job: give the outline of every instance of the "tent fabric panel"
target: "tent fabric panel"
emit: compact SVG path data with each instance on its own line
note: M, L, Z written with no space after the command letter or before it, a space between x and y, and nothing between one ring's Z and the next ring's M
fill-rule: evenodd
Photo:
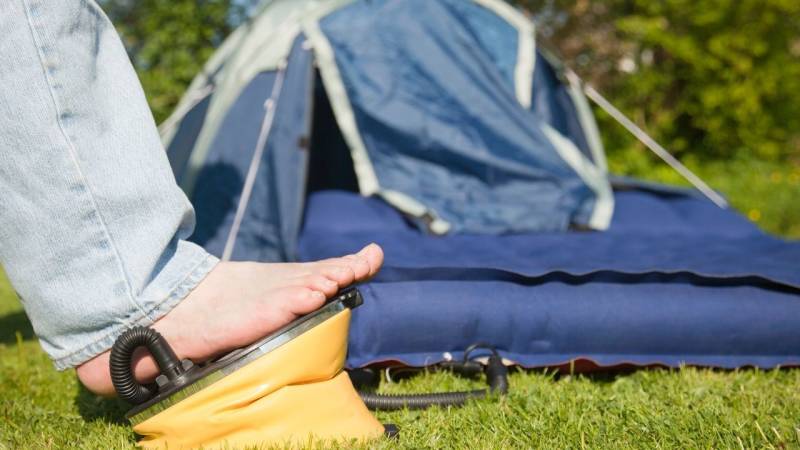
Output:
M304 23L304 31L315 51L316 61L327 95L340 131L349 148L359 190L363 196L379 195L399 210L422 223L425 218L430 218L428 226L431 231L441 234L450 230L450 224L440 218L437 214L415 199L399 191L381 188L376 172L358 127L355 113L336 62L333 50L327 38L315 20L310 20Z
M460 12L458 16L466 22L468 31L474 36L474 40L480 50L490 57L503 78L504 84L511 93L515 95L515 73L517 65L517 56L520 43L519 31L505 19L479 1L453 2L452 7Z
M552 64L541 52L537 51L536 56L537 62L534 74L531 107L536 116L564 136L570 139L586 158L597 164L580 121L577 110L569 93L569 87L560 80Z
M527 230L564 230L584 203L594 202L594 193L558 155L549 139L540 128L530 125L538 120L520 105L506 86L503 76L486 52L474 52L480 46L460 15L464 11L449 0L435 2L413 1L382 1L354 3L324 18L319 25L334 50L336 63L353 109L361 138L383 189L400 192L423 203L445 221L454 225L453 231L500 233ZM419 183L409 181L411 172Z
M172 169L176 179L179 184L184 173L198 136L203 125L210 100L210 96L207 96L190 108L176 125L173 133L166 148L168 158Z
M502 0L474 0L479 4L495 13L513 25L518 30L518 40L516 61L514 73L515 96L523 107L530 109L532 82L536 60L533 55L535 50L535 30L533 22L518 10Z
M315 80L314 55L305 44L305 37L301 35L297 39L290 55L283 88L278 101L273 129L267 142L266 157L268 158L270 171L264 176L271 176L272 181L271 190L276 203L272 210L278 213L277 220L279 224L281 244L281 261L290 261L295 259L296 245L300 229L305 202L309 154L310 137L314 105L314 84ZM266 205L261 202L256 202L249 207L254 211ZM257 225L261 218L252 214L248 219Z
M269 97L278 75L277 71L263 72L255 77L232 106L223 121L216 139L209 149L208 157L197 177L197 182L191 198L196 210L197 224L191 239L216 256L221 257L232 225L237 207L265 113L264 103ZM255 248L263 251L263 247L267 247L273 258L277 258L279 254L277 243L278 230L273 230L269 233L273 236L272 242L266 242ZM263 182L267 178L259 176L259 181Z
M231 260L284 261L291 258L302 211L307 159L306 139L310 117L313 73L311 53L302 47L303 37L296 40L276 98L270 99L279 76L279 71L264 72L256 76L233 105L224 120L217 138L211 147L206 164L200 174L192 200L196 206L198 223L192 239L217 256L222 255L229 236L244 184L266 117L266 102L275 101L274 119L258 169L250 200L245 210L232 252Z

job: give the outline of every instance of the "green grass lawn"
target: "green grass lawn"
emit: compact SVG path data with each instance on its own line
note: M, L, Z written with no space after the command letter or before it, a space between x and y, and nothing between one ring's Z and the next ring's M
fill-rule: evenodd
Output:
M544 372L511 373L511 394L507 398L477 401L462 409L436 409L420 412L409 411L379 414L380 420L400 425L401 437L398 441L377 443L370 448L649 448L800 448L800 370L763 371L747 370L729 372L685 368L680 370L649 370L617 375L583 376L558 376ZM116 401L100 399L81 389L73 371L56 372L33 337L31 329L5 280L0 285L0 449L35 448L132 448L135 437L123 419L124 405ZM382 391L401 392L460 389L478 386L475 382L440 374L427 374L403 383L381 386Z
M378 414L381 421L396 423L401 429L401 438L395 442L374 443L370 448L657 448L800 448L800 370L759 371L755 370L726 371L686 368L679 370L646 370L623 374L558 376L544 372L512 373L509 397L475 402L464 408ZM123 418L125 406L115 401L99 399L81 389L73 371L56 372L34 338L34 334L10 286L0 272L0 449L35 448L125 448L134 446L135 438ZM730 195L734 205L770 231L800 238L800 219L796 201L800 196L800 169L792 166L732 162L699 168L713 185ZM382 384L381 391L405 392L458 389L477 386L474 382L442 374L427 374L399 384ZM672 180L672 175L661 171L637 154L611 166L634 174L646 173L658 179Z

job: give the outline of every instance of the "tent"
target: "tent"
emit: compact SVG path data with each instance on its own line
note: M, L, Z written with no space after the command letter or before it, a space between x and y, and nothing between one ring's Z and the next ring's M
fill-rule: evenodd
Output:
M198 220L193 240L224 259L270 261L311 260L348 253L373 240L385 247L387 263L377 278L361 288L367 303L354 314L348 363L352 367L391 362L420 366L456 356L474 342L490 342L511 362L527 367L559 365L579 358L600 365L694 364L724 367L793 365L800 361L800 331L791 320L800 313L800 273L791 267L800 257L800 245L767 236L733 211L722 209L692 191L610 176L597 127L579 79L565 75L556 59L536 47L534 24L521 12L500 0L276 0L263 3L250 21L234 31L205 66L161 130L176 178L195 204Z

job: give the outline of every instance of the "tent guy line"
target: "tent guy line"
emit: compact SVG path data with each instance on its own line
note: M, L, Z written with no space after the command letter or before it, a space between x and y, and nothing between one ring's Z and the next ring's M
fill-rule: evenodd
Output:
M638 140L682 176L717 206L724 209L729 206L728 202L699 177L683 164L643 130L633 122L596 90L592 86L582 82L575 72L569 69L565 69L565 74L568 79L572 79L580 83L586 96L618 122Z

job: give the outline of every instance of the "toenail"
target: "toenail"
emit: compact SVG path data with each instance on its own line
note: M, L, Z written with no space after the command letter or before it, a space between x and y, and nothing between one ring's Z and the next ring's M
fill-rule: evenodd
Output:
M327 298L326 297L324 293L317 291L312 291L312 296L317 299L323 301Z

